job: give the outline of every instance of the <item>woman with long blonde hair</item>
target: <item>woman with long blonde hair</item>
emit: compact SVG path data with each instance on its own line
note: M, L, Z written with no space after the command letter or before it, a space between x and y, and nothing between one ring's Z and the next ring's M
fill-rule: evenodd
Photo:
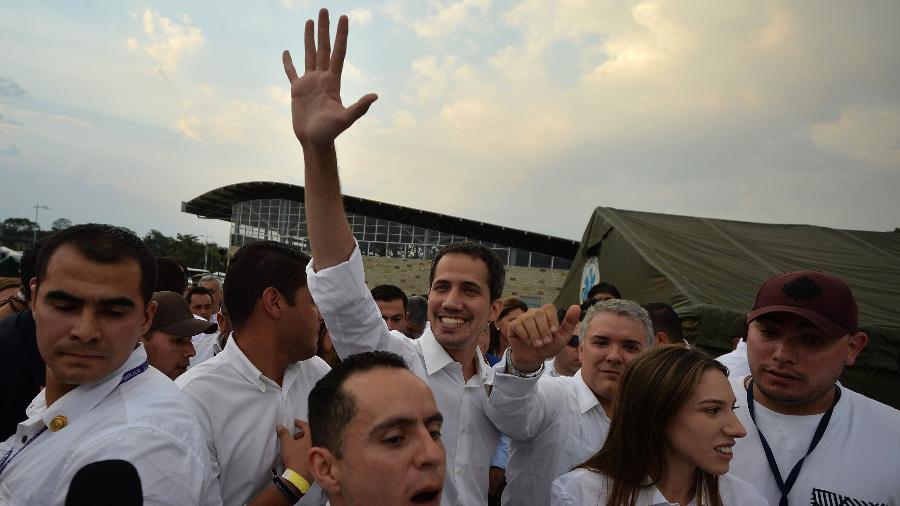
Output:
M645 506L659 504L726 506L765 506L768 502L751 485L727 474L735 439L746 436L746 431L734 413L736 399L727 378L728 369L701 351L681 345L657 347L635 358L622 377L608 436L601 450L573 471L553 482L551 505L582 505Z

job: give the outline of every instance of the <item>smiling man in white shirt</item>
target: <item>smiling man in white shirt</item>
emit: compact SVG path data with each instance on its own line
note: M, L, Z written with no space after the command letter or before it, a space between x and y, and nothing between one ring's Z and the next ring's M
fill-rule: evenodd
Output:
M38 261L37 277L32 282L32 301L40 353L47 365L46 387L32 402L27 411L28 419L19 425L16 434L0 446L0 503L7 505L63 505L73 476L85 465L104 460L118 459L130 462L138 471L145 505L194 504L220 504L219 493L208 456L204 435L194 405L167 377L147 364L147 355L137 339L149 330L157 305L150 300L156 281L156 260L143 242L130 231L107 225L88 224L71 227L46 240Z
M292 487L291 475L279 457L281 444L276 435L277 426L293 428L296 420L308 422L307 398L315 383L329 371L327 364L315 356L319 317L306 284L305 268L310 258L292 247L269 241L261 241L246 245L237 252L229 264L225 285L225 302L234 331L222 352L188 370L175 381L199 406L203 414L201 418L209 433L209 444L217 466L223 501L226 506L243 505L251 499L271 501L266 504L293 504L282 487ZM304 494L299 504L322 504L321 488L314 486L309 490L293 490L294 495ZM313 480L305 467L291 470L307 481Z
M285 71L291 83L293 128L303 150L305 165L305 202L309 235L314 259L307 270L310 289L331 333L335 348L342 357L361 352L378 350L394 352L404 358L411 370L425 380L431 388L444 419L444 441L447 458L442 504L474 505L487 503L489 466L500 434L483 413L491 373L478 350L477 343L488 322L497 317L501 307L500 299L505 275L503 265L489 248L472 243L457 243L442 250L432 263L428 309L430 328L418 340L410 340L400 332L388 330L366 285L360 254L348 224L342 205L334 139L367 111L376 96L370 94L345 109L340 100L340 78L347 42L348 20L342 16L338 23L334 52L330 48L328 12L323 9L319 16L318 49L315 42L313 21L308 21L305 30L305 73L299 77L287 51L284 55Z
M578 324L580 307L569 307L562 322L558 320L557 309L551 305L531 309L510 325L510 346L503 362L496 364L494 385L486 413L502 432L510 437L510 458L506 470L508 484L502 495L503 505L548 505L550 500L550 486L554 480L585 460L601 448L608 432L615 397L621 375L633 358L653 344L653 328L647 312L634 301L611 299L595 303L587 312L582 323ZM573 377L553 377L543 374L546 360L568 345L577 327L581 368Z

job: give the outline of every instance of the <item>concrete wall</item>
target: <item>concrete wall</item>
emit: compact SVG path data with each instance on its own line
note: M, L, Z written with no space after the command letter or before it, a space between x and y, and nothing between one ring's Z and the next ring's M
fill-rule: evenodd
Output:
M428 288L428 280L431 260L399 259L369 256L365 256L363 261L367 278L366 282L370 288L380 284L394 284L409 294L426 295ZM567 274L567 270L519 267L506 267L507 277L503 295L506 297L511 296L524 297L529 305L538 305L553 302L561 289Z

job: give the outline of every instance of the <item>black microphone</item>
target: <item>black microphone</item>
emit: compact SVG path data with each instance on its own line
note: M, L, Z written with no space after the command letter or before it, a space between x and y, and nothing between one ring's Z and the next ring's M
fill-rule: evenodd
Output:
M143 506L143 494L139 475L135 467L129 462L122 460L105 460L91 463L86 465L76 472L71 482L65 501L65 506L113 506Z

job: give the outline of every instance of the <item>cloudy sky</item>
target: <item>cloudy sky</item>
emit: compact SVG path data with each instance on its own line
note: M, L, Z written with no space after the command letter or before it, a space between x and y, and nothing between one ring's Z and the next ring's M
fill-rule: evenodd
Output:
M900 222L900 1L701 2L566 0L387 0L363 2L324 2L333 12L350 14L350 38L343 93L347 103L370 91L381 95L366 117L337 140L345 193L579 240L592 209L597 206L774 223L805 223L866 230L893 230ZM300 150L290 128L287 83L280 64L281 49L301 53L303 21L316 15L319 4L308 0L159 2L129 0L113 2L3 2L0 9L0 217L33 216L35 202L50 206L38 220L46 229L55 218L116 223L144 232L209 234L211 240L227 243L227 224L180 213L180 203L222 185L261 179L303 184Z

